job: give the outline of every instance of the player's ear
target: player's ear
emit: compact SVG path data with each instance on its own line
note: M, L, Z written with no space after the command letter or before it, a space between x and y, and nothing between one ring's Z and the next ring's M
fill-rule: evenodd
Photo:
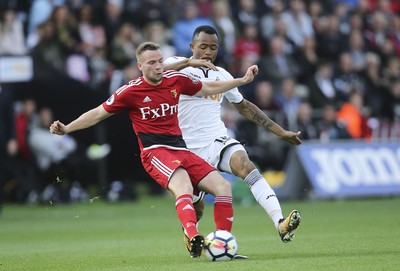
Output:
M192 41L190 44L190 48L193 53L194 50L194 44Z
M141 67L141 63L137 62L137 66L140 71L142 70Z

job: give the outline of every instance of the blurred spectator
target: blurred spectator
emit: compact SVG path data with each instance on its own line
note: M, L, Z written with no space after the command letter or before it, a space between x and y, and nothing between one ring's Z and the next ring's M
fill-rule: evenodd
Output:
M397 80L391 83L389 87L389 95L388 95L386 100L384 103L384 115L385 119L392 121L397 121L397 124L400 120L400 79L397 79Z
M16 138L15 128L13 107L12 106L13 102L13 98L11 93L0 85L0 214L2 209L2 205L4 201L4 186L11 174L10 167L10 160L17 154L18 148L18 144Z
M277 19L275 23L276 26L274 34L276 36L282 38L283 44L283 50L285 54L293 55L294 54L300 49L294 42L288 35L286 23L281 19ZM265 49L263 50L267 49L269 48L263 48ZM268 43L267 41L266 46Z
M386 66L388 62L392 61L390 60L396 58L397 60L396 52L392 42L388 39L386 39L379 53L379 55L384 66Z
M350 9L349 6L346 5L342 3L339 3L334 6L333 16L334 15L338 18L339 24L339 28L340 32L344 35L348 35L349 31L349 13Z
M63 51L60 46L55 39L54 26L50 21L46 21L37 28L39 42L32 48L31 53L33 59L36 65L43 68L51 68L63 73L65 72L65 60L66 56L64 55Z
M366 50L363 37L361 32L356 30L355 30L351 32L348 38L348 47L347 51L349 52L352 62L354 71L359 72L363 71L366 67Z
M300 72L298 78L299 83L305 84L314 74L316 72L318 61L318 56L316 52L316 42L314 37L305 37L303 47L299 49L296 53L295 58L296 60L301 66Z
M399 57L400 59L400 14L397 14L392 18L390 26L391 24L391 26L389 30L388 36L393 45L394 48L398 59Z
M233 56L234 56L236 62L245 56L252 57L256 61L260 60L261 54L261 41L258 35L258 29L256 25L247 24L243 26L241 34L237 39L235 43L234 52Z
M370 52L366 54L366 68L361 74L365 83L365 92L364 96L366 103L370 108L371 112L371 116L378 117L382 117L382 110L384 105L384 101L387 94L387 90L385 86L385 82L383 79L383 75L381 63L379 56Z
M84 82L89 82L89 77L88 64L86 58L82 54L81 38L80 38L77 20L71 13L69 7L66 5L61 5L56 7L55 7L51 16L51 23L53 24L55 32L54 37L56 43L65 59L65 66L64 68L67 75L76 80Z
M229 4L229 1L225 0L216 0L212 1L211 10L211 18L214 25L219 35L219 41L220 41L218 53L219 57L225 62L220 66L226 66L223 64L230 64L233 52L236 39L236 27L232 18Z
M177 55L180 56L189 57L191 54L190 48L187 45L191 43L192 38L192 34L197 27L201 25L209 25L213 26L211 19L207 18L200 17L198 13L198 9L196 3L190 0L185 1L181 17L173 24L172 29L172 41L177 51Z
M281 85L283 79L287 77L297 77L300 71L297 64L292 56L284 52L284 42L282 38L275 35L269 42L269 53L260 60L259 64L261 73L260 75L266 77L273 85L275 90L277 88Z
M234 77L238 77L243 76L246 72L248 67L257 63L253 56L249 55L250 56L243 56L243 58L241 58L237 64L237 66L231 66L230 69L231 70ZM250 97L253 95L255 86L258 80L257 76L251 83L244 85L239 88L244 97Z
M322 3L318 0L311 0L308 5L308 13L311 19L313 28L315 32L315 34L318 34L322 32L322 26L325 19L326 14L324 14L328 11L324 8Z
M76 79L80 78L80 80L88 83L93 89L97 88L107 80L108 74L111 68L111 65L107 57L107 45L106 34L104 28L100 23L96 21L95 11L92 5L86 4L82 4L82 6L78 8L77 16L79 36L81 41L80 47L85 58L81 56L74 56L80 63L81 71L77 71L82 77L75 76ZM72 70L78 70L77 68Z
M355 90L350 93L348 102L345 102L340 108L337 113L338 120L344 123L352 138L357 139L371 139L371 130L368 126L368 114L367 110L364 106L363 95L360 91Z
M123 23L117 33L114 37L111 43L111 53L110 55L111 61L116 67L116 68L120 69L124 67L130 63L135 59L135 52L138 45L142 40L142 36L139 30L130 23Z
M171 56L175 56L176 55L176 51L175 47L170 44L170 36L171 34L168 28L167 29L165 25L163 22L159 21L155 21L148 23L145 28L144 35L144 36L146 40L154 42L160 45L162 50L164 59L165 59Z
M28 142L28 137L29 131L31 127L37 125L38 121L38 117L36 113L36 108L37 106L35 100L27 98L21 102L16 106L15 115L15 126L17 139L19 150L19 156L24 159L29 159L31 156L31 151Z
M76 189L82 184L85 179L85 174L94 176L87 170L87 160L85 155L78 153L78 143L73 137L66 135L61 137L50 133L49 127L54 120L52 110L45 107L39 110L40 119L38 125L32 127L28 139L32 151L35 156L39 170L39 184L37 184L35 191L38 195L37 200L44 202L50 201L53 202L68 202L70 199L70 191L71 186ZM86 197L88 196L84 193L79 196ZM29 197L34 198L33 193ZM33 199L30 203L36 203Z
M337 61L345 43L345 36L340 32L339 25L339 20L337 16L333 15L329 15L326 19L326 23L322 27L321 32L318 33L316 40L318 40L317 51L318 55L328 59L335 62Z
M323 107L322 114L322 119L317 122L318 135L321 142L326 143L331 140L344 139L351 139L351 135L347 129L345 124L338 120L336 115L337 111L333 105L327 104Z
M92 88L97 90L98 88L103 86L103 84L109 81L113 68L112 64L108 61L106 49L103 47L97 47L94 51L92 56L88 59L88 63L90 75L90 81L89 83Z
M301 139L303 140L307 140L318 139L318 131L316 126L316 122L313 117L313 109L309 103L307 102L301 102L298 108L297 115L297 117L296 130L301 131Z
M37 27L38 27L47 21L50 17L53 11L54 5L55 0L34 0L30 9L29 16L28 35L34 35L37 31Z
M75 17L71 15L69 7L65 5L61 5L54 8L51 17L51 23L53 24L55 33L55 39L58 45L62 50L64 55L69 55L75 53L81 52L80 44L81 42L79 34L78 29L77 21Z
M116 69L112 72L108 89L109 95L113 94L114 92L115 91L128 82L134 78L136 78L140 76L140 72L136 64L137 63L132 63L122 68L124 69Z
M0 14L0 55L21 55L26 53L27 49L25 43L25 37L23 28L23 24L21 20L17 19L15 11L11 10L7 10Z
M139 7L134 14L129 20L131 22L136 26L140 28L145 28L146 24L157 21L162 22L169 27L171 24L170 17L168 13L169 8L168 6L168 2L164 0L142 0Z
M389 10L390 8L391 12L396 13L400 13L400 3L398 1L394 0L388 0ZM376 3L379 0L371 0L371 1Z
M274 92L272 86L268 81L264 80L261 80L256 83L253 97L245 98L251 101L261 109L261 110L277 112L281 109L274 99Z
M249 24L252 25L257 25L259 21L258 11L257 8L258 8L257 3L255 0L238 0L237 10L236 8L234 14L237 26L238 25L240 29L242 27L241 26Z
M285 5L283 1L284 0L275 0L273 6L272 4L270 12L264 14L260 19L259 25L260 27L260 35L264 42L266 42L270 39L272 38L275 33L277 28L276 24L278 20L281 20L281 16L283 11L284 11Z
M349 14L349 30L348 28L349 33L353 32L354 31L359 31L363 32L364 30L364 22L361 14L355 12L351 12L353 13Z
M28 141L33 152L37 159L38 166L43 173L50 169L51 166L59 163L63 160L67 158L70 154L76 150L77 146L75 139L68 135L62 137L58 137L54 135L49 132L49 126L53 122L53 118L52 111L48 108L42 108L39 112L40 119L38 124L32 127L28 139ZM56 179L55 175L50 178L45 180L53 183Z
M221 111L221 118L225 125L227 129L227 134L230 138L234 138L237 139L238 137L237 124L237 110L233 108L231 108L231 105L227 105L229 106L224 106Z
M106 0L106 3L102 11L104 12L103 16L101 19L102 24L105 31L106 36L107 44L111 44L112 40L114 39L114 35L117 33L124 21L123 11L124 1L125 0Z
M388 87L391 83L400 79L400 59L396 58L393 58L388 61L388 62L383 68L383 76L384 84Z
M14 195L14 200L21 202L26 200L29 193L31 191L36 187L37 181L37 171L35 158L31 151L28 141L28 137L30 132L31 127L37 125L38 119L35 99L27 98L20 102L16 103L15 110L15 123L18 146L18 153L15 160L15 168L13 176L16 182L17 182Z
M293 130L295 126L296 118L298 109L301 101L299 97L297 96L296 91L296 81L292 78L288 77L282 80L281 87L278 92L275 96L276 102L281 109L282 109L286 116L288 123L287 129Z
M397 2L399 1L387 0L370 0L371 4L371 9L375 11L376 12L382 12L388 20L391 20L393 15L394 15L394 9L392 9L392 5L391 2Z
M317 69L315 73L309 80L307 84L309 91L309 102L313 108L322 108L326 104L336 104L336 94L335 89L333 83L333 68L332 64L328 61L321 60L317 65Z
M198 7L199 13L200 16L205 17L209 17L211 16L212 2L214 0L196 0L196 3Z
M370 6L370 1L372 0L358 0L357 6L354 8L353 8L351 12L355 14L359 15L362 21L363 29L368 26L368 25L370 22L370 18L372 11L371 7ZM350 29L351 27L351 21L350 23Z
M303 0L289 0L289 10L282 13L282 18L286 25L288 30L288 35L295 43L298 47L302 47L304 42L304 38L307 37L314 36L314 32L311 18L307 12L306 13L305 4Z
M82 42L81 46L84 54L89 58L93 56L98 48L106 48L106 40L105 31L102 25L96 22L94 18L93 9L91 5L85 4L87 5L83 5L79 12L78 25L78 29L80 37Z
M68 56L66 60L65 66L66 72L69 77L82 82L85 83L89 83L90 79L87 60L83 55L79 54L73 54L69 56Z
M355 89L364 90L364 83L359 75L355 71L352 60L351 55L347 52L343 52L339 58L339 65L335 73L333 80L334 85L336 93L337 100L343 102L348 100L351 91Z
M383 12L374 12L372 16L371 21L368 26L364 33L364 37L366 38L368 46L372 50L376 53L381 54L382 56L385 44L389 37L389 31L388 26L389 22L388 19Z

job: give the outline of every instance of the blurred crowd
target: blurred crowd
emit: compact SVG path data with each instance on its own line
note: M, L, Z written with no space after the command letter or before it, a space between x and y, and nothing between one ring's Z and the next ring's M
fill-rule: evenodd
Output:
M193 31L198 25L212 25L219 31L220 43L217 65L223 66L235 76L241 76L251 64L259 64L260 73L255 81L241 88L241 93L286 129L302 131L302 139L326 142L337 139L376 140L400 139L400 0L246 0L87 0L2 0L0 6L0 56L30 55L38 66L57 71L94 89L105 89L110 94L125 82L140 75L134 56L135 49L143 40L160 43L165 58L174 55L190 57L191 53L189 46ZM16 146L12 147L8 139L13 137L0 129L2 157L17 155L33 161L33 168L44 180L56 168L62 166L64 172L68 172L71 180L84 180L83 172L91 172L94 164L82 160L85 155L79 155L79 144L69 137L59 138L57 157L41 159L37 146L41 141L50 142L47 128L52 118L52 109L47 107L36 109L34 100L28 99L21 101L12 101L16 132ZM287 146L265 131L239 117L228 105L224 104L223 118L233 137L245 142L250 156L263 169L282 169L287 153ZM35 185L27 187L20 198L25 198L38 187L39 191L33 197L41 195L47 186ZM2 106L2 119L6 115Z

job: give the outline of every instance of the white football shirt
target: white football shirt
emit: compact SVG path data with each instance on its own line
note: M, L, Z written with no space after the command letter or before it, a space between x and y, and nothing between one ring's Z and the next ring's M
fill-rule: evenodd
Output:
M221 104L225 96L231 103L240 103L244 98L236 87L223 94L220 94L208 96L195 96L181 95L179 100L178 109L178 113L179 125L182 131L183 136L188 148L198 148L207 146L220 136L227 136L227 130L221 118ZM221 81L233 79L232 75L224 69L220 67L215 71L205 68L198 68L188 67L180 71L190 77L204 82L211 81ZM169 57L164 62L165 65L177 62L186 58L180 57Z

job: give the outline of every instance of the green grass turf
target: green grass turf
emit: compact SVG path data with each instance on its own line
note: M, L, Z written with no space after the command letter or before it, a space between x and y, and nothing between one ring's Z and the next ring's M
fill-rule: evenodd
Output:
M250 256L248 261L210 262L204 257L197 259L191 259L184 247L179 224L174 209L174 203L171 197L147 198L138 202L111 204L100 201L84 204L38 206L6 205L0 218L0 270L10 271L15 270L39 271L52 270L191 270L283 270L287 271L320 270L400 270L400 198L382 199L366 199L335 201L289 202L281 202L285 215L293 208L298 208L302 214L303 221L296 234L295 241L286 245L281 242L270 220L258 205L247 207L235 206L235 219L233 231L238 240L240 253ZM207 205L205 216L200 225L200 231L205 234L213 230L212 207Z

